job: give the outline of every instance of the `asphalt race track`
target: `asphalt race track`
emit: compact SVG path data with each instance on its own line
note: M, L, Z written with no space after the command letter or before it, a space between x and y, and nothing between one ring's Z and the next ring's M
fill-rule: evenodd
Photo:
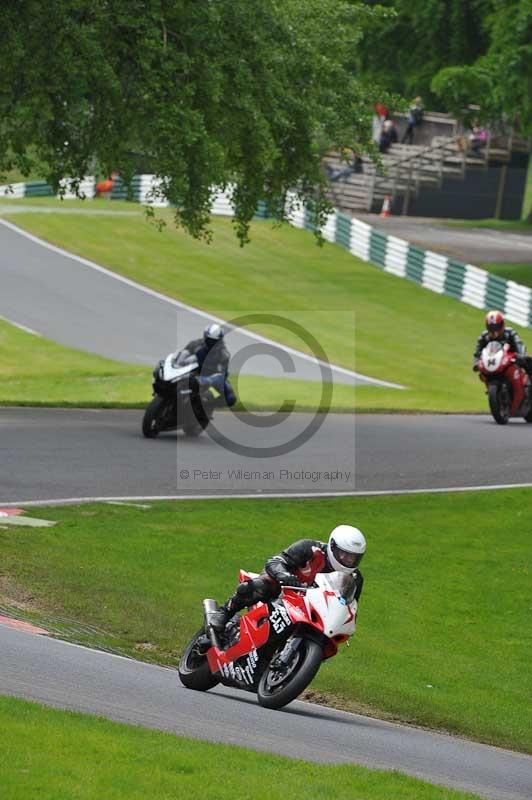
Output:
M0 413L1 468L0 477L0 502L7 502L97 497L170 496L404 490L525 483L531 479L532 426L518 420L499 427L487 416L411 415L328 415L319 430L303 446L285 455L257 458L232 453L205 434L193 441L176 432L164 434L154 440L143 440L140 430L142 410L96 410L1 408ZM295 413L276 428L250 427L247 416L223 412L215 416L216 427L229 438L260 448L304 429L313 416ZM260 477L239 476L237 470L260 471ZM322 476L316 479L318 473L333 472L333 478ZM272 473L270 480L263 477L265 470Z
M300 702L293 703L283 712L261 709L253 695L219 687L206 694L186 690L173 670L121 658L0 626L0 693L13 695L55 706L103 715L112 719L204 739L246 746L287 756L334 763L353 762L381 769L398 769L426 780L481 794L494 800L529 800L532 795L532 757L433 733Z
M357 214L357 217L370 224L382 233L391 234L406 240L424 249L429 249L462 260L467 263L479 265L485 262L502 263L529 263L532 258L532 235L524 231L497 230L486 228L460 227L446 224L441 219L419 218L407 216L395 216L383 219L374 214Z

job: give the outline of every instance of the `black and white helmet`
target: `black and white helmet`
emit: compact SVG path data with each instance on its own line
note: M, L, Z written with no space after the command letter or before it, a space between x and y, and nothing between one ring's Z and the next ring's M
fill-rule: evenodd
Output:
M331 532L327 547L327 553L329 561L334 570L346 573L351 573L355 571L362 559L366 549L366 541L364 536L360 530L350 525L339 525Z
M204 339L205 343L212 346L216 342L221 340L224 336L224 332L222 328L218 323L212 323L206 327L204 331Z

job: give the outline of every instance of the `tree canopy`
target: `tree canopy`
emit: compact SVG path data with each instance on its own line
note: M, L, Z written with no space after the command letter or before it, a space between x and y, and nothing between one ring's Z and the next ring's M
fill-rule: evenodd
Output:
M492 80L491 105L495 114L504 114L511 119L515 117L519 118L522 131L528 135L532 135L532 0L493 0L493 12L487 21L490 34L490 45L484 58L479 60L478 68L488 72Z
M102 173L118 170L127 183L138 168L161 177L161 194L177 207L176 218L193 236L203 235L207 228L213 187L232 187L238 236L245 242L249 223L261 198L281 215L287 190L295 187L303 200L313 201L318 223L326 210L325 181L319 164L324 150L332 147L362 150L369 145L371 108L379 90L366 84L352 68L363 31L371 31L383 15L367 6L340 0L54 0L3 0L0 10L2 45L0 52L0 172L14 167L30 171L32 154L46 166L46 177L56 188L63 176L81 177L97 164Z
M423 95L426 106L461 115L468 104L481 106L481 115L493 120L505 117L511 121L519 119L523 134L532 135L532 0L382 0L385 6L396 13L383 22L379 30L371 30L361 43L358 52L358 64L361 71L390 89L408 96ZM368 7L376 7L376 0L366 0Z
M435 74L444 67L459 66L473 63L485 51L488 44L488 36L484 26L485 19L491 8L492 0L379 0L392 13L377 29L370 30L360 45L358 52L358 61L360 69L390 89L408 97L422 95L429 106L437 104L437 97L431 92L431 82ZM365 0L369 8L378 5L377 0Z

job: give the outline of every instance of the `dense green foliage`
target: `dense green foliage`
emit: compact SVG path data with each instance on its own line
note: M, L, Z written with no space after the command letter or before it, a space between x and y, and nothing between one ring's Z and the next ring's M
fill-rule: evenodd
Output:
M431 94L430 85L433 77L443 67L471 63L484 52L488 42L483 23L491 5L491 0L382 0L381 4L395 12L376 31L369 31L359 47L359 63L362 70L367 72L388 88L409 96L421 94L431 107L436 98ZM366 0L367 6L377 6L377 0Z
M488 69L493 81L493 89L490 101L495 113L504 113L512 119L515 115L519 118L522 130L532 136L532 0L493 0L493 13L489 20L489 28L491 37L490 46L485 60L480 62L480 67Z
M459 117L464 115L466 103L476 102L480 105L480 116L487 120L507 119L511 122L516 121L521 131L526 134L532 133L532 0L491 0L491 12L485 20L485 28L489 35L489 45L485 53L472 65L451 70L443 68L433 79L431 88L444 104Z
M177 219L193 236L206 232L213 186L233 186L238 234L243 242L258 200L264 197L279 214L287 188L298 187L302 198L314 199L318 221L326 205L320 161L324 148L350 146L363 150L369 134L372 94L353 74L352 63L363 30L380 17L379 12L341 0L193 0L81 0L5 0L1 5L0 172L16 167L30 171L33 159L47 165L47 177L56 187L61 177L86 175L97 163L105 174L118 169L126 180L139 168L162 177L160 193L178 206Z
M477 102L479 98L488 98L493 88L492 80L488 70L469 65L445 67L436 74L431 83L431 89L438 96L446 110L453 114L457 118L472 123L475 118L482 118L486 113L486 108L478 109ZM468 107L472 102L473 97L475 108L467 111Z
M382 30L371 31L360 45L358 62L362 71L367 71L386 87L410 96L420 94L424 96L425 104L463 117L467 104L473 104L481 106L480 116L492 120L499 120L504 116L510 120L519 119L523 132L531 134L532 128L532 0L383 0L383 5L397 13L387 19ZM376 6L375 0L366 0L367 5Z

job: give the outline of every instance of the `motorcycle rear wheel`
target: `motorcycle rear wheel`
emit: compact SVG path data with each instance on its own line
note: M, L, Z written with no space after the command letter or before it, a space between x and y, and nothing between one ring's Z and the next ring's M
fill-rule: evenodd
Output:
M257 690L258 702L264 707L272 709L280 709L297 698L313 680L319 669L323 656L322 647L317 643L304 638L292 657L299 660L294 664L290 662L287 669L287 677L283 680L278 670L269 665L261 676Z
M498 425L503 425L508 423L510 416L510 400L508 388L503 384L491 383L488 387L488 395L490 410L495 421Z
M187 688L199 691L206 691L214 687L219 683L219 679L210 670L206 656L201 654L198 647L200 638L205 636L205 630L201 629L193 637L187 646L181 658L178 670L182 684Z
M148 405L145 411L142 422L142 432L145 438L156 438L162 429L160 426L160 419L167 401L158 395L155 395Z

